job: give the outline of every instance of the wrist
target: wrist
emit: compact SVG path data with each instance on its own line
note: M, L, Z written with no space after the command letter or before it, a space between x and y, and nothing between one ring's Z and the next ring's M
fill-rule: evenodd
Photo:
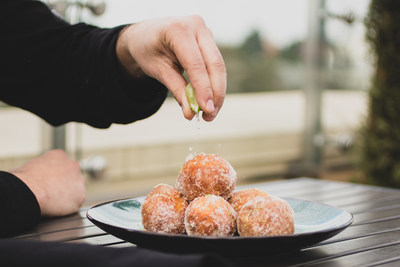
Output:
M136 61L133 57L129 49L127 36L131 30L132 31L135 26L134 23L123 28L119 34L116 44L116 52L117 58L124 73L128 76L132 78L139 78L146 75L145 74L140 67Z
M15 171L10 171L11 175L12 174L22 181L31 191L35 197L39 205L40 211L41 209L41 213L43 216L45 212L44 203L46 203L45 198L46 198L46 194L44 190L39 186L36 185L30 178L30 177L23 172Z

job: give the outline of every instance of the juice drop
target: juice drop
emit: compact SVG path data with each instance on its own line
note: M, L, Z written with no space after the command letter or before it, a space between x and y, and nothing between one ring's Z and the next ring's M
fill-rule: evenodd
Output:
M196 125L196 131L194 139L194 143L195 145L189 147L189 151L193 158L197 153L195 147L199 142L200 130L200 122L201 124L199 113L196 113L195 115L195 119L193 123Z

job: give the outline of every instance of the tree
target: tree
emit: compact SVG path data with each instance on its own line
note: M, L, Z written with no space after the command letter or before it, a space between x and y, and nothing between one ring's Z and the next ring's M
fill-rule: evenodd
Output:
M233 47L219 47L224 58L228 74L228 93L261 92L277 90L281 90L284 88L279 71L276 55L272 54L273 55L268 54L265 48L265 42L262 38L258 30L253 30L245 39L241 45Z
M257 55L264 52L263 49L263 43L262 39L258 30L253 30L245 40L242 45L241 48L241 50L245 53L249 55Z
M266 43L262 38L260 32L257 30L253 30L239 48L241 59L246 69L245 73L239 83L240 86L244 92L257 92L281 90L283 87L279 73L277 62L277 58L273 55L269 54L266 48Z
M370 4L369 11L365 23L367 30L367 38L374 56L374 62L376 70L372 83L372 87L369 93L369 112L366 124L363 130L363 139L361 168L368 182L385 186L400 187L400 2L395 0L372 0Z

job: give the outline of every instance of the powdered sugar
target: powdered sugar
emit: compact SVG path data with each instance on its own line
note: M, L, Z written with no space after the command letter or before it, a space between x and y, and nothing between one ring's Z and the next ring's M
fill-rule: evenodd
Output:
M146 198L142 205L142 222L145 229L155 232L174 233L184 233L184 215L187 205L186 201L176 189L171 186L163 184L160 184L153 189Z
M236 218L237 214L227 201L221 197L213 195L206 195L208 196L199 197L191 202L186 210L185 217L185 227L188 235L209 236L232 236L236 230Z
M236 172L230 164L216 154L209 154L201 153L192 156L184 163L179 173L176 183L176 188L166 184L159 184L148 194L142 205L142 222L145 229L150 231L176 234L185 232L189 235L206 236L233 236L237 228L240 236L265 236L291 234L294 232L294 212L288 203L283 199L273 196L254 188L234 192L236 185Z
M284 200L275 196L270 196L268 197L256 197L245 204L240 211L238 216L237 223L238 231L241 236L270 236L290 234L294 233L294 212L288 203Z
M247 188L249 189L245 189L234 192L232 196L228 201L232 206L238 214L243 205L244 205L249 201L253 199L258 196L267 197L269 195L265 192L255 188Z
M180 171L177 179L176 188L190 201L197 197L212 194L220 196L227 199L231 196L236 185L237 176L235 171L229 163L217 155L215 154L210 154L200 153L184 163Z

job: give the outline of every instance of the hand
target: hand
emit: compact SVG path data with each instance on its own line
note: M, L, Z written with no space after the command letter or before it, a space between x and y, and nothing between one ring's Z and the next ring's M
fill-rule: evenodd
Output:
M158 19L150 20L131 25L122 31L117 42L117 56L122 65L132 76L137 76L141 70L147 75L156 79L162 83L170 90L181 107L185 118L192 119L195 114L190 108L185 93L186 81L183 75L183 69L187 72L189 79L195 91L197 101L203 112L203 120L212 121L217 115L223 103L226 92L226 68L222 57L215 43L211 32L206 26L202 18L198 16Z
M23 181L31 190L37 198L43 216L63 216L77 212L85 200L85 186L78 162L71 160L65 152L61 150L52 150L41 156L31 160L21 166L10 171L13 174Z

